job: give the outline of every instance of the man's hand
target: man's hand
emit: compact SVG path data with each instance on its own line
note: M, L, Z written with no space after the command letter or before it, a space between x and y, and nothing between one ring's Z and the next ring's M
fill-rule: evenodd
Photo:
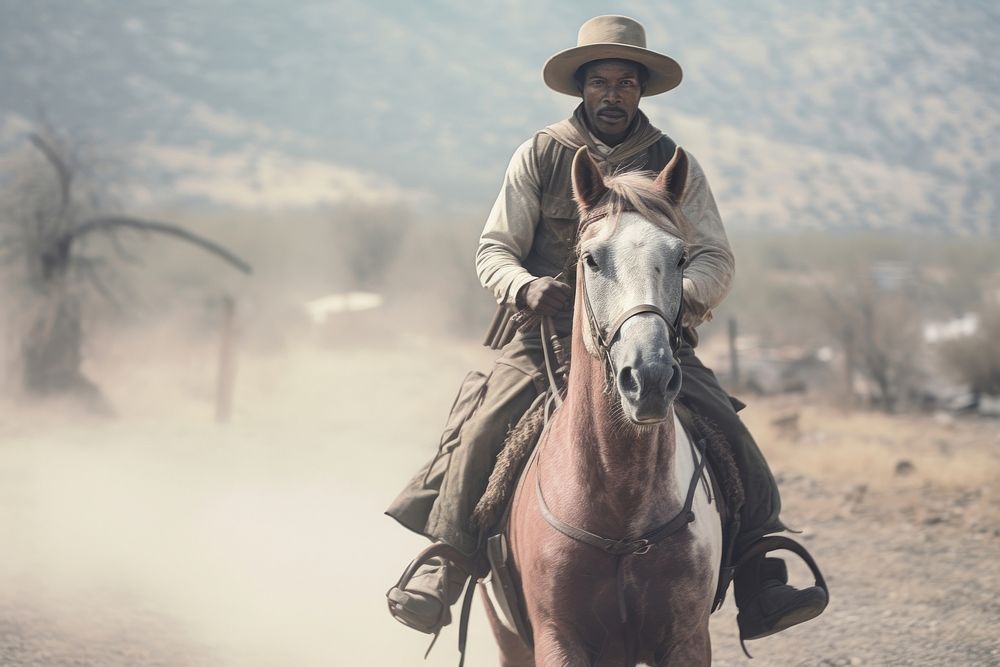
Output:
M568 309L572 292L572 287L551 277L540 277L527 284L525 288L524 301L528 308L539 315L546 316L551 316Z

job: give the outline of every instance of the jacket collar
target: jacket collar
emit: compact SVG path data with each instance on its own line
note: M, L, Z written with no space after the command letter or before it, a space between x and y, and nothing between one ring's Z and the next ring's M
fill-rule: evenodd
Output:
M583 104L580 103L571 117L547 127L542 131L561 144L575 152L582 146L587 146L593 158L599 163L604 162L619 164L643 153L663 136L662 132L651 124L646 115L638 109L632 130L626 138L606 155L597 150L594 139L585 122Z

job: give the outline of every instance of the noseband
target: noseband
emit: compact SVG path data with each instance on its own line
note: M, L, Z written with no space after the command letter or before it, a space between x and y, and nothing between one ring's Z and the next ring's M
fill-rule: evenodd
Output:
M669 334L669 343L672 353L676 354L681 344L681 328L682 324L684 299L682 293L675 319L671 321L661 308L653 304L646 303L635 305L622 313L606 328L602 327L595 316L587 288L586 272L581 260L578 267L582 296L590 327L592 341L603 358L609 378L613 381L614 371L610 354L610 349L613 341L625 323L631 318L644 313L653 313L662 319L667 325Z

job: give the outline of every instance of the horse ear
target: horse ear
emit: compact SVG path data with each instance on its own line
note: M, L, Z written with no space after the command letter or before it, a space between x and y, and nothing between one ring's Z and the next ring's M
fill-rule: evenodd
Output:
M677 145L674 155L657 177L655 181L657 188L669 195L672 201L676 204L680 203L687 180L689 165L688 157L681 147Z
M608 190L604 182L604 177L600 169L594 161L586 146L582 146L575 155L572 167L572 182L574 197L582 214L586 213L598 203Z

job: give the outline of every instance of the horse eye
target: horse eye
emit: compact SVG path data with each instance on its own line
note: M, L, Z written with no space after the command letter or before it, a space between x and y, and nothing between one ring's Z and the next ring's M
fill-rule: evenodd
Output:
M598 265L596 261L592 255L588 253L584 257L586 263L590 268L595 270L598 269Z

